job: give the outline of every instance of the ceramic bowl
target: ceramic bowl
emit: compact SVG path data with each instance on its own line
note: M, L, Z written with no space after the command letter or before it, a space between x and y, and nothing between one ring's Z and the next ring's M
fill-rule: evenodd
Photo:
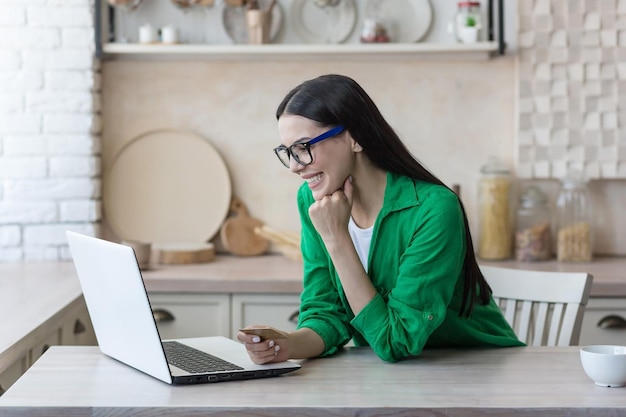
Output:
M604 387L623 387L626 383L626 346L608 345L593 345L580 347L580 357L583 369L588 376L596 385Z

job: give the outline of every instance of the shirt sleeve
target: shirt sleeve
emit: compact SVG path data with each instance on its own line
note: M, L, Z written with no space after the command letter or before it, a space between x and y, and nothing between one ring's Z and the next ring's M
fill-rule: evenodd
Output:
M301 297L298 328L309 328L316 332L324 341L325 349L321 356L331 355L337 351L339 347L344 345L352 338L352 330L350 324L350 318L343 304L333 279L334 273L334 268L324 245L308 215L308 209L313 201L305 184L298 192L298 206L302 223L301 242L301 247L304 265L303 291Z
M465 233L463 216L458 199L450 192L430 199L414 208L409 208L389 215L401 217L389 220L394 224L403 226L397 233L411 233L408 246L400 258L396 284L386 297L379 293L352 319L351 324L361 334L380 358L387 361L394 361L410 356L420 354L427 342L429 337L443 322L449 305L457 285L461 285L462 266L465 254Z

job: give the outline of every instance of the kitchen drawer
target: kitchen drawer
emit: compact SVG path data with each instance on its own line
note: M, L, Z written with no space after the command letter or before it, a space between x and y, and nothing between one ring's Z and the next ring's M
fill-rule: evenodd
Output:
M273 294L269 295L259 294L233 294L232 299L232 337L235 337L239 329L246 326L255 324L272 326L281 330L287 331L291 331L295 330L297 323L297 314L299 310L300 300L299 295L293 294Z
M192 337L217 336L229 336L230 322L229 316L230 312L229 294L183 293L150 293L149 298L161 338L166 339Z
M586 308L584 315L579 345L602 344L607 344L626 345L626 299L616 298L591 298Z

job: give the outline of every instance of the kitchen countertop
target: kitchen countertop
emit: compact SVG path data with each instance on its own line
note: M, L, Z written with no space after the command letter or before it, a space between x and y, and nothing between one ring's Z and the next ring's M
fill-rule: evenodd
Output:
M331 357L302 361L302 369L277 378L181 386L171 386L102 355L96 347L52 347L0 399L0 416L65 415L166 415L189 416L212 415L265 416L321 415L478 416L616 416L626 414L625 389L597 387L585 374L580 363L578 347L524 347L489 349L427 349L418 357L395 363L382 362L369 348L348 348Z

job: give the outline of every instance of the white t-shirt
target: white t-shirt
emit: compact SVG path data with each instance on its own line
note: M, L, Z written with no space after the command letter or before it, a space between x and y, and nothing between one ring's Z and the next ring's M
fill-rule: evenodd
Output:
M349 232L358 255L365 270L365 272L368 272L368 261L372 235L373 230L373 226L365 229L359 228L350 216L350 218L348 226Z

